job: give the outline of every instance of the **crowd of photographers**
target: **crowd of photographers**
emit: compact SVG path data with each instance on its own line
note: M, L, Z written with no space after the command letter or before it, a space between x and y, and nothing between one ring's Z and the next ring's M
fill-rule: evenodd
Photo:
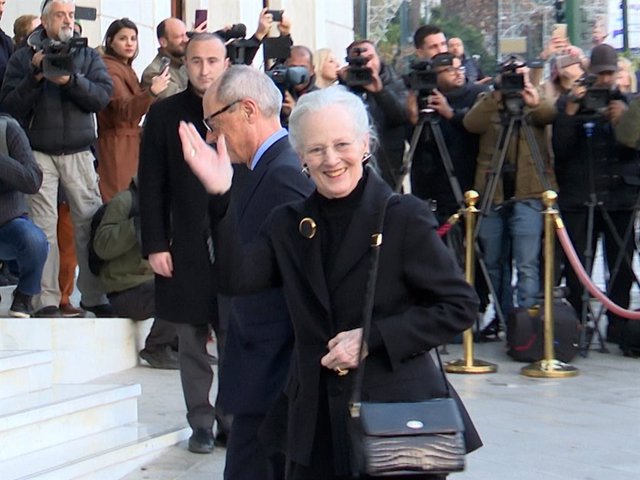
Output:
M379 137L373 159L383 178L399 192L409 175L412 193L429 202L442 225L464 205L463 193L473 188L480 193L483 210L477 234L491 283L489 289L505 315L513 309L512 266L516 267L515 306L530 307L540 302L541 192L549 188L559 189L559 206L575 247L582 258L602 233L611 281L607 287L614 301L627 307L634 275L628 258L619 258L618 251L633 255L633 236L629 232L635 214L640 178L637 145L637 100L629 106L637 78L613 48L603 43L594 47L590 59L564 38L552 37L537 63L528 64L516 55L504 59L495 77L483 73L475 57L466 54L461 38L448 39L438 27L425 24L414 33L415 59L403 78L378 56L374 42L359 40L346 47L346 64L341 68L332 51L321 51L322 65L307 46L292 44L289 19L278 17L279 38L268 37L273 15L262 11L256 33L247 39L245 25L234 25L215 32L225 42L230 63L251 63L262 45L271 61L267 73L283 94L281 120L284 126L299 96L338 82L357 94L368 107ZM114 51L109 44L102 45L102 59L81 36L67 31L74 18L52 16L48 10L58 4L74 4L70 1L43 2L42 20L48 20L33 33L19 33L26 48L6 51L6 73L0 97L1 109L17 118L25 127L37 160L43 151L49 160L38 159L39 166L51 163L38 193L29 199L30 216L45 233L51 247L56 245L55 223L58 188L63 186L73 213L80 270L78 281L85 308L99 314L111 313L99 284L84 269L86 240L92 215L101 202L126 189L137 168L137 140L123 146L106 141L114 126L110 108L126 116L128 110L135 110L125 134L134 140L140 131L137 125L152 103L186 89L189 82L183 63L185 47L191 34L180 19L167 19L157 26L158 54L144 71L137 96L143 100L117 103L119 81L137 83L131 64L138 48L136 42L125 73L108 63ZM43 270L42 292L18 292L13 314L57 315L61 308L56 253L52 249ZM571 305L582 312L582 289L572 269L564 269ZM87 183L72 180L80 175L93 176L93 149L98 148L100 191L88 190ZM449 230L445 241L460 252L460 229ZM616 339L621 319L610 315L609 337ZM124 19L115 27L138 31L133 23ZM98 143L94 135L93 114L98 112ZM551 75L542 80L544 61L549 62ZM18 24L35 28L33 15ZM124 168L121 159L110 160L114 154L130 158ZM83 157L75 161L59 160L71 156ZM582 225L591 217L589 231ZM33 293L40 293L31 307Z

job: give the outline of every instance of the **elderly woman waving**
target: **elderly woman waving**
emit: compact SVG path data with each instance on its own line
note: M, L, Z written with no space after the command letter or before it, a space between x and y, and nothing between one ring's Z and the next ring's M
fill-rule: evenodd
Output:
M317 188L306 200L280 207L263 223L261 236L248 250L235 241L234 216L224 210L224 197L230 188L233 174L224 136L244 118L218 118L217 151L203 142L192 125L181 124L180 132L185 158L210 194L220 196L211 208L217 267L225 284L221 287L237 294L254 292L282 285L296 335L290 377L284 391L288 406L288 427L286 447L289 479L324 479L349 478L351 455L347 431L348 405L355 375L344 374L358 367L362 337L364 292L369 272L371 234L375 232L381 211L392 191L373 169L366 167L371 137L369 119L363 103L354 95L337 85L302 96L290 118L290 139L301 160L303 172L310 176ZM361 399L384 401L414 401L445 396L444 378L428 352L470 327L476 316L478 300L436 232L436 223L427 205L413 196L395 196L388 202L371 325L365 350L366 366ZM465 436L467 451L477 448L482 444L460 401L466 429ZM217 108L242 99L216 98Z

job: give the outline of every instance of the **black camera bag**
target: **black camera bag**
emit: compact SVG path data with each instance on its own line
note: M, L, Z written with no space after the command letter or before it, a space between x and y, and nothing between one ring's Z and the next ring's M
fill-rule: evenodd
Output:
M542 310L522 308L516 308L509 316L507 320L507 354L517 361L524 362L534 362L544 359L544 316ZM555 358L563 362L570 362L577 354L579 345L580 321L573 307L567 301L556 301L553 306L554 326L554 346Z

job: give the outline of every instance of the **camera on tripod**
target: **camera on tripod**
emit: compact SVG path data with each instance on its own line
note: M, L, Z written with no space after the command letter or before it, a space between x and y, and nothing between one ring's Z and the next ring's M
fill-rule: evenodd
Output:
M420 114L432 111L428 106L428 98L437 87L438 67L449 67L453 65L454 56L450 54L438 54L430 60L415 61L410 65L411 71L409 75L410 88L417 93L418 110Z
M356 87L368 85L373 82L373 71L365 65L370 60L362 54L367 50L365 48L353 47L346 59L348 64L345 83L349 87Z
M517 70L527 66L527 62L514 55L512 55L499 65L499 70L500 80L496 87L502 94L502 100L504 108L509 114L516 115L521 113L524 107L524 101L522 96L525 86L524 73L518 73Z
M584 113L602 113L608 106L612 98L612 93L611 88L595 86L598 78L597 75L591 74L584 74L576 83L578 85L586 87L586 92L580 101L582 109Z

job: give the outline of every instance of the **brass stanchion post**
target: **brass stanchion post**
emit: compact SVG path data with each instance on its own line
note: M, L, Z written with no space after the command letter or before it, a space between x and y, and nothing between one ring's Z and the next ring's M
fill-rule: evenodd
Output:
M465 239L466 243L465 254L465 277L469 284L473 286L475 278L475 249L474 233L476 221L476 217L479 211L475 206L479 198L479 194L475 191L472 190L465 192L465 201L467 205L465 212ZM446 363L445 370L450 373L468 373L466 374L495 373L497 370L497 365L489 362L473 358L473 333L471 327L463 333L463 343L464 355L463 359L456 360Z
M558 198L556 192L550 190L543 193L542 198L546 208L544 213L545 225L544 239L545 237L544 294L544 356L543 360L529 364L521 369L521 374L530 377L556 378L577 376L579 372L577 368L567 363L562 362L556 359L553 345L554 339L553 296L554 270L555 222L558 217L558 211L552 207Z

